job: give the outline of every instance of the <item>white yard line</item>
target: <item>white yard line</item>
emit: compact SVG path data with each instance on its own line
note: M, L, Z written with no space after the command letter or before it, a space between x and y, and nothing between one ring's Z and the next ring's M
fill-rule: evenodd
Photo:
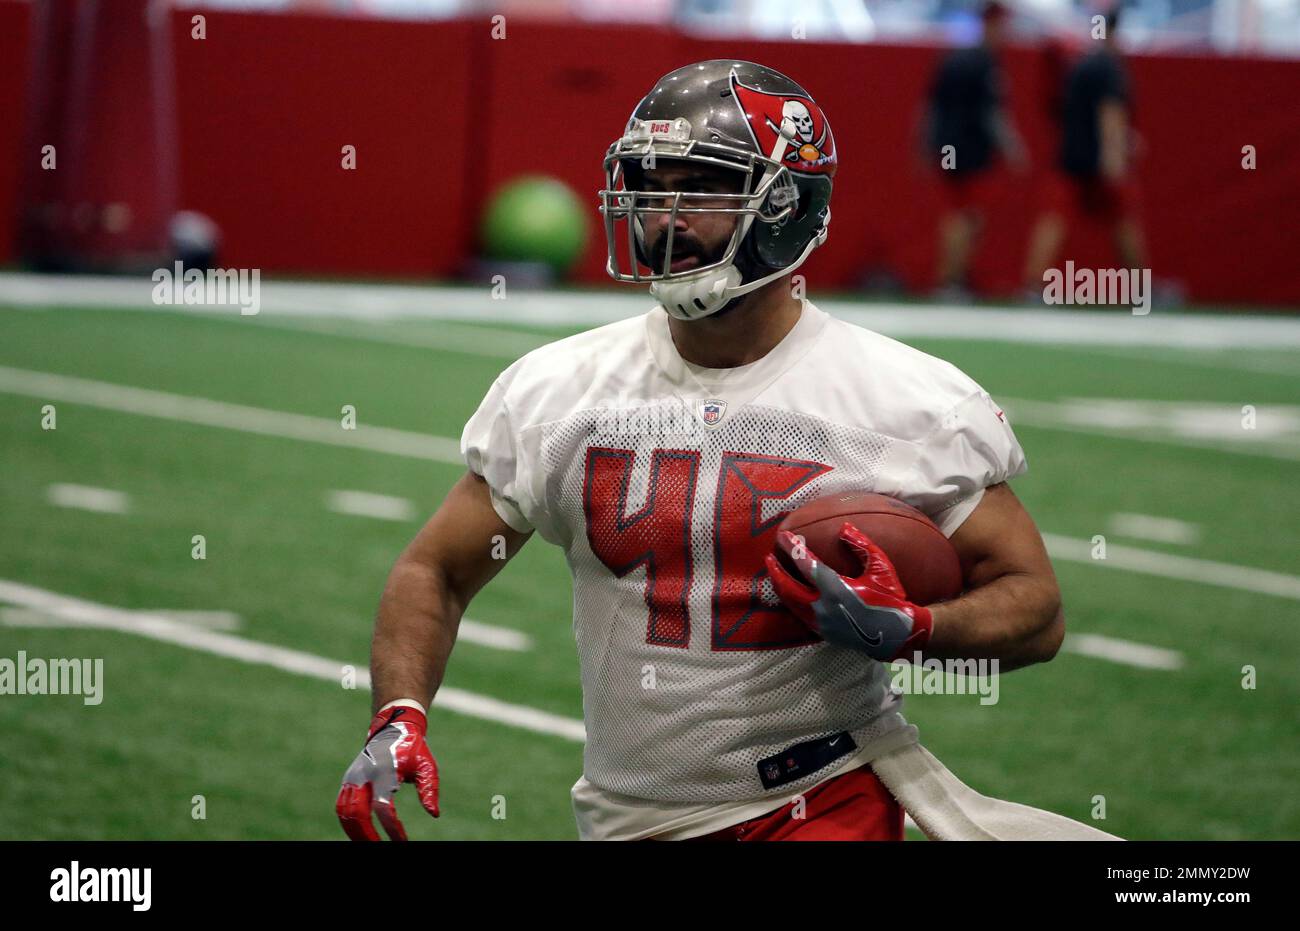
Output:
M1132 513L1116 513L1111 515L1108 526L1111 532L1120 536L1166 543L1188 545L1198 542L1201 536L1200 528L1194 524L1171 518Z
M1161 364L1176 365L1289 377L1300 377L1300 361L1249 355L1236 351L1218 351L1207 348L1193 354L1187 351L1160 347L1142 346L1128 348L1116 347L1090 346L1087 351L1091 354L1125 360L1136 365L1154 361Z
M530 636L522 632L463 618L459 626L457 641L463 641L490 648L516 652L525 652L532 649L533 642ZM140 609L130 613L169 619L191 627L228 632L238 630L242 619L234 612L218 611L160 610ZM19 628L63 628L87 625L75 616L47 612L35 609L0 606L0 626Z
M1241 314L1191 314L1155 309L1146 317L1117 312L889 303L814 297L815 303L838 316L891 336L1070 345L1161 346L1221 350L1225 348L1300 349L1300 321L1288 318ZM462 286L300 282L263 280L259 288L262 316L335 317L355 320L437 319L541 325L594 326L644 313L654 302L642 288L530 292L510 289L505 299L494 299L491 286ZM0 305L97 307L207 313L212 307L153 304L153 282L147 277L60 276L8 273L0 275Z
M356 689L369 690L371 677L363 664L351 664L187 624L156 613L127 610L67 596L12 581L0 580L0 602L66 619L76 625L127 633L257 665L261 665L330 682L341 688L344 666L354 665ZM583 722L445 686L439 690L433 707L580 742L586 739Z
M1158 552L1107 542L1105 559L1094 559L1092 541L1044 533L1043 538L1052 559L1076 562L1105 569L1113 569L1273 596L1293 600L1300 600L1300 577L1277 572Z
M520 631L463 618L458 628L457 641L466 641L490 648L519 652L525 652L532 648L533 642L530 636Z
M59 507L84 510L101 513L124 514L130 510L130 500L127 494L116 490L73 484L56 483L48 486L46 490L47 501L51 504Z
M1231 433L1218 429L1198 434L1185 430L1179 432L1166 422L1156 422L1139 408L1157 403L1140 401L1122 402L1111 400L1102 403L1095 409L1077 399L1055 402L1020 399L999 395L995 400L1006 409L1012 427L1026 426L1047 430L1113 437L1141 443L1152 443L1293 461L1300 460L1300 443L1295 432L1284 426L1291 423L1294 416L1294 407L1262 405L1261 416L1267 415L1271 407L1279 407L1273 429L1263 433L1241 430ZM1216 416L1223 417L1225 405L1214 405ZM1127 403L1132 406L1129 411L1122 410L1119 405Z
M462 465L458 440L365 424L365 410L357 411L357 429L343 429L340 419L308 416L49 373L0 366L0 392L47 400L80 404L92 407L248 433L372 451L411 458Z
M345 339L355 339L379 344L428 349L512 361L534 349L551 342L554 338L498 327L481 327L441 320L427 332L394 331L389 325L395 321L346 321L341 325L335 321L280 316L275 318L259 315L256 319L257 325L280 330L289 330ZM207 318L235 322L245 321L249 318L226 314L210 313Z
M1134 642L1092 634L1068 634L1062 646L1063 651L1145 669L1174 670L1182 668L1184 661L1181 652Z
M1179 438L1221 440L1232 444L1263 441L1289 442L1293 448L1300 448L1300 406L1281 403L1248 404L1199 401L1163 401L1123 398L1076 398L1068 397L1052 402L1059 420L1077 425L1171 435Z
M200 611L153 609L144 609L140 613L167 618L186 625L210 630L233 631L239 628L241 619L236 613L224 611ZM0 607L0 626L23 628L66 628L72 626L82 626L75 619L28 608Z
M339 514L400 522L408 522L419 516L413 503L405 498L352 490L333 490L326 495L326 505L327 509Z

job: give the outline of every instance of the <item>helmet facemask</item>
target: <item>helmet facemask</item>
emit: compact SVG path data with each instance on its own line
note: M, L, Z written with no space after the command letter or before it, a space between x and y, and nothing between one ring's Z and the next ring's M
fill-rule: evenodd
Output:
M607 271L616 281L650 282L652 292L672 315L691 320L715 312L733 297L736 288L766 272L745 244L755 223L774 228L785 224L798 210L799 191L788 168L777 160L732 146L691 140L685 120L647 121L632 119L623 137L609 147L605 160L606 187L600 193L609 253ZM717 258L674 272L671 265L683 256L673 243L678 214L723 214L738 218L727 244ZM694 165L705 165L736 172L738 193L702 191L644 191L643 178L662 159ZM663 246L651 256L645 238L646 218L656 214L668 214Z

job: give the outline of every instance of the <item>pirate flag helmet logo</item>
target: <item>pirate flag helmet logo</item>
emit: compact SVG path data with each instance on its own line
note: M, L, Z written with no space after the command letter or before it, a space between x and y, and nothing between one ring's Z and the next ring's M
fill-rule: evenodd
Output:
M829 124L819 106L808 96L769 93L744 85L733 70L731 78L735 98L743 113L756 146L761 152L770 153L776 148L778 138L784 136L790 145L781 158L794 171L823 174L833 177L837 164L834 139Z

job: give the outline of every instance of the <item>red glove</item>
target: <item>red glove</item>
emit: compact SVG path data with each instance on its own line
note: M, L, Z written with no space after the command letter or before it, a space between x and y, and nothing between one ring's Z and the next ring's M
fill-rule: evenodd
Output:
M416 707L394 706L379 712L372 720L365 745L345 774L336 804L336 812L343 829L352 840L380 841L370 816L373 810L391 840L404 841L408 838L395 810L394 797L402 782L414 782L422 805L434 818L439 817L437 765L426 743L427 716Z
M888 663L925 647L933 629L931 610L910 602L890 560L883 551L853 524L845 521L838 536L862 559L863 572L854 578L840 575L807 550L801 538L785 530L777 534L777 546L788 555L803 577L802 581L786 570L773 553L764 560L775 590L784 605L824 640L861 651Z

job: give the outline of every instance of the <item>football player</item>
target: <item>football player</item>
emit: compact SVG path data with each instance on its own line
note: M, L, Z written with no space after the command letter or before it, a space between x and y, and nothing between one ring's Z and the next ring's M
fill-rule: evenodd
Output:
M364 748L346 774L336 810L350 837L377 839L372 811L392 838L405 837L392 803L401 781L414 781L425 808L437 816L437 770L426 740L426 712L439 686L463 611L503 565L495 541L512 557L534 533L564 550L571 571L586 732L584 771L571 792L579 834L583 839L902 839L903 817L898 799L876 772L890 758L901 781L950 799L951 819L938 809L925 817L928 834L962 836L972 808L934 780L926 757L898 753L917 746L917 731L903 719L887 661L915 655L997 659L1004 670L1052 659L1061 644L1064 624L1059 590L1039 532L1007 483L1026 469L1024 455L1003 413L977 383L950 364L829 315L804 297L793 274L827 235L838 151L826 115L806 90L779 72L745 61L715 60L685 66L663 77L638 104L605 158L606 188L600 194L612 278L648 284L655 303L647 313L549 344L523 357L500 373L460 440L468 469L397 562L381 599L372 649L374 717ZM864 537L847 532L864 557L863 574L846 579L801 556L798 574L770 561L782 515L816 498L843 490L872 490L904 500L932 517L959 553L967 592L928 609L909 602L886 557Z

